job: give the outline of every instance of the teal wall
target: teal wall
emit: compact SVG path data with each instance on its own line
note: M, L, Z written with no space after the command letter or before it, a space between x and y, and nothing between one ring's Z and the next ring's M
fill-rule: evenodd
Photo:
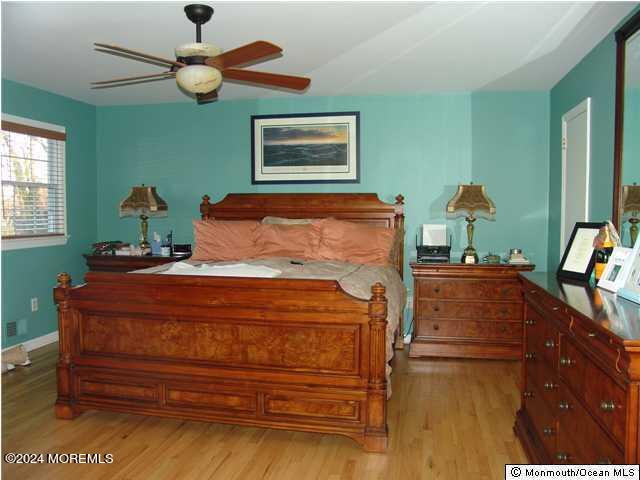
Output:
M561 80L550 91L549 192L548 265L549 270L555 270L560 260L561 172L561 119L564 114L588 97L591 97L591 133L590 196L589 220L598 221L610 219L612 215L613 163L615 119L616 41L613 33L627 20L625 19L591 51ZM640 10L638 6L627 18Z
M478 220L476 242L480 254L490 251L503 254L513 247L523 248L542 271L546 269L548 178L548 92L489 92L430 95L294 98L222 102L204 107L189 104L101 107L97 109L98 193L98 237L135 242L139 221L133 218L118 218L117 207L134 183L156 184L159 193L170 205L167 219L150 219L150 231L165 232L172 228L177 242L192 242L192 220L197 217L200 198L205 192L217 201L229 192L369 191L378 193L384 201L392 202L396 194L401 193L406 197L407 261L415 254L415 236L421 223L445 221L444 208L459 182L482 182L497 206L496 222ZM252 186L250 175L250 115L255 114L347 111L361 111L361 184ZM467 242L463 219L449 221L454 237L454 250L456 259Z
M2 80L2 112L66 127L67 140L66 145L66 181L69 241L66 245L6 251L2 251L2 348L10 346L57 330L57 319L51 291L56 282L56 275L63 270L69 272L77 283L81 281L85 272L84 263L81 255L96 238L96 157L95 153L96 137L96 107L10 81ZM6 322L27 319L27 334L6 338ZM32 314L30 304L31 297L39 297L39 311Z

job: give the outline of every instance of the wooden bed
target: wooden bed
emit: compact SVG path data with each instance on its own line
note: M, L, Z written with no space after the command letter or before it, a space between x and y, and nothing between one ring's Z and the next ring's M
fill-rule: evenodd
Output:
M53 296L58 306L59 326L58 396L55 407L56 417L70 420L86 410L95 409L254 426L338 434L353 438L367 451L384 452L387 445L385 355L387 302L383 284L372 285L370 301L358 299L345 293L336 281L316 280L184 276L104 272L88 272L85 284L72 287L69 275L61 272ZM394 205L381 202L375 194L232 194L212 205L206 195L200 207L202 218L235 219L260 219L268 215L295 218L332 217L403 229L403 196L398 196ZM395 347L402 348L402 324L400 320ZM402 275L402 254L395 265Z

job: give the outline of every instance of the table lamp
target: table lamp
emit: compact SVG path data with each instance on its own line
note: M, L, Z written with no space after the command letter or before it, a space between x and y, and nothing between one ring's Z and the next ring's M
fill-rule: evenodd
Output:
M632 185L624 185L622 192L622 211L623 215L631 225L630 228L631 248L634 246L638 235L638 224L640 221L638 217L640 213L640 186L634 182Z
M148 217L163 217L167 216L168 206L166 202L157 194L155 186L146 186L143 184L140 186L134 186L127 197L120 203L119 211L120 217L139 216L141 220L141 239L140 246L143 251L150 251L150 245L147 238L148 230Z
M471 182L470 184L460 184L454 196L448 203L446 208L447 216L453 219L464 215L467 222L467 227L468 245L465 249L461 261L462 263L475 264L479 262L479 259L476 250L473 246L474 223L476 220L476 213L481 217L493 220L495 215L496 209L494 203L487 197L484 185L475 185Z

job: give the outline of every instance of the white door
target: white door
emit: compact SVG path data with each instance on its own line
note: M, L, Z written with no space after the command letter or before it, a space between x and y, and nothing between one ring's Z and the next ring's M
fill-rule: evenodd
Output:
M560 258L569 240L575 223L589 220L589 176L590 154L590 107L591 99L588 98L562 116L562 171L560 253Z

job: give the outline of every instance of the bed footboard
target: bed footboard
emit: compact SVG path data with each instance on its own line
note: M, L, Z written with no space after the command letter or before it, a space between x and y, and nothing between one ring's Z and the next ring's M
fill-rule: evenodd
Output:
M387 303L384 285L374 284L369 302L346 294L335 281L164 276L146 274L94 272L87 274L87 283L73 287L67 273L60 273L54 295L59 315L60 352L57 367L58 391L55 412L58 418L71 419L88 409L98 409L215 422L346 435L360 443L366 451L384 452L387 445L385 355Z

